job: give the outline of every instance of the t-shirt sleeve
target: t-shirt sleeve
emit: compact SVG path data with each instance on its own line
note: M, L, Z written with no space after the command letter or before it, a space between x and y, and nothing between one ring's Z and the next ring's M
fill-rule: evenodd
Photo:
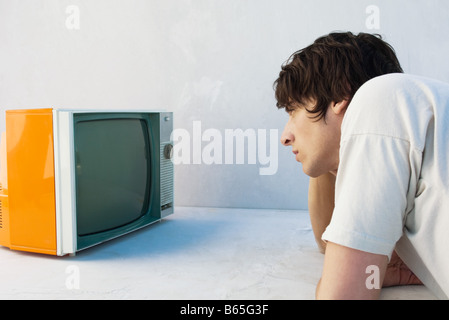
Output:
M409 157L410 145L408 141L394 137L376 134L353 134L340 143L340 162L336 184L335 207L331 222L322 236L323 240L366 252L387 255L389 259L396 243L402 235L407 202L407 194L410 177L410 170Z

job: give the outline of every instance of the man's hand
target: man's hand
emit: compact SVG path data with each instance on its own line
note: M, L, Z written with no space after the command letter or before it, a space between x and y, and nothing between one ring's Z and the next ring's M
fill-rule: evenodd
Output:
M383 287L386 287L402 285L422 285L422 282L416 276L406 265L399 257L394 250L391 258L386 270L385 279L384 277Z

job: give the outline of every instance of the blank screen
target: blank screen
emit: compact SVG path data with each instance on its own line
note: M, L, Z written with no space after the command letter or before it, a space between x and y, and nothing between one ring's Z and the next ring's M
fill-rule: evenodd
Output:
M106 119L102 120L79 121L75 125L75 142L77 226L79 236L97 233L122 226L137 219L146 213L148 206L149 164L149 153L148 130L146 122L139 119Z

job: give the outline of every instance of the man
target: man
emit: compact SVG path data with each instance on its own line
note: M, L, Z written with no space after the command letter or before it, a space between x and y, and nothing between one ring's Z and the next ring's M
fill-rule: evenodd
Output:
M319 247L325 254L322 277L317 287L317 299L370 299L379 297L381 286L424 283L438 297L445 299L449 296L449 256L445 250L449 239L449 155L449 85L437 81L404 74L393 49L378 36L363 33L356 35L349 33L333 33L318 39L311 45L293 54L283 66L275 85L278 108L285 108L290 116L281 139L283 144L291 147L297 161L301 162L303 171L311 177L309 189L309 207L312 225Z

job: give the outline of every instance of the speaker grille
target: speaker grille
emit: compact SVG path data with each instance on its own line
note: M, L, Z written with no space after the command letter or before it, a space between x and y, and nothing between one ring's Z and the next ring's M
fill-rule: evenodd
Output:
M160 151L161 173L160 171L161 179L161 207L163 208L170 207L173 201L174 185L174 166L171 160L167 158L164 154L164 150L166 145L170 144L170 142L165 143L161 143Z

